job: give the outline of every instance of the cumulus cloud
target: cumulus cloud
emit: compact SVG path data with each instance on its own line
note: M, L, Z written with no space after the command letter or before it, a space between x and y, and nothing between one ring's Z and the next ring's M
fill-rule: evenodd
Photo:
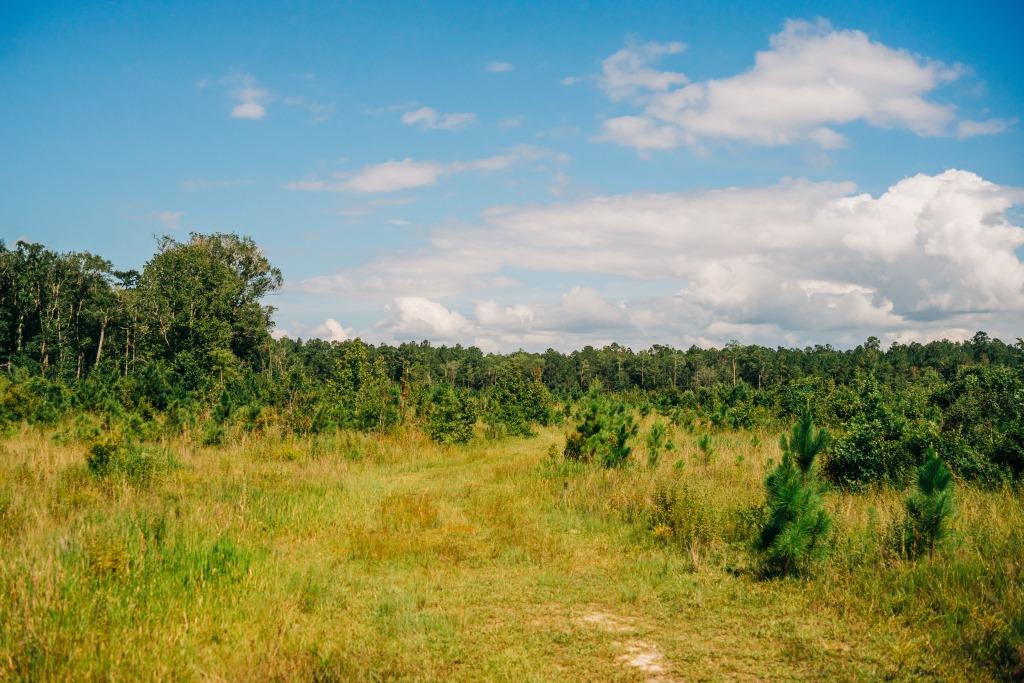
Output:
M507 169L520 162L527 161L551 161L562 164L569 159L566 155L544 148L531 145L519 145L501 154L473 160L452 162L445 164L435 161L422 161L409 158L367 166L354 174L337 173L331 179L309 178L285 183L285 189L300 191L321 191L367 193L386 193L435 185L444 176L468 172L493 172Z
M353 334L345 328L334 318L327 318L323 323L312 326L294 321L290 323L287 329L279 327L272 332L272 336L276 339L287 337L296 338L317 338L332 342L339 342L348 340L353 338Z
M829 150L846 145L846 139L832 127L860 121L881 128L903 127L921 136L993 134L1005 130L1008 122L998 119L956 122L955 107L929 99L934 90L966 73L961 65L948 65L873 41L860 30L834 30L827 21L788 21L770 40L770 48L757 53L751 69L730 77L691 82L681 73L656 69L656 59L682 51L679 43L631 43L605 60L598 81L611 100L628 100L639 112L606 120L600 139L642 150L666 149L685 145L698 146L707 140L739 140L758 145L772 146L809 141Z
M333 318L328 318L320 325L315 328L312 332L312 336L324 339L328 341L344 341L350 339L350 334L338 321Z
M446 114L429 107L422 107L417 109L405 112L401 117L401 121L404 125L415 126L425 129L454 131L463 129L478 122L474 112L450 113Z
M498 61L491 61L484 66L484 70L490 73L507 73L514 70L514 65L508 62Z
M432 310L445 334L465 342L489 336L514 349L514 340L558 340L558 334L618 338L707 340L751 335L780 342L858 339L858 334L886 334L895 340L952 330L1007 327L1024 323L1024 266L1017 252L1024 244L1024 229L1011 223L1009 209L1024 200L1021 190L993 184L970 172L951 170L935 175L917 175L895 183L879 196L858 193L852 183L789 181L773 186L692 192L616 194L545 206L503 207L486 210L478 227L444 227L433 232L429 246L415 253L391 253L361 267L304 281L299 289L354 298L408 298L405 308ZM607 286L575 287L555 301L543 297L531 303L514 300L524 289L510 272L558 273L560 279L630 283L641 296L610 302ZM460 298L469 292L491 292L474 305L475 321L438 303L451 317L421 302ZM417 319L398 306L397 320Z
M388 317L377 326L397 337L411 339L457 340L471 333L474 326L460 313L450 310L438 302L421 297L397 297L387 308Z

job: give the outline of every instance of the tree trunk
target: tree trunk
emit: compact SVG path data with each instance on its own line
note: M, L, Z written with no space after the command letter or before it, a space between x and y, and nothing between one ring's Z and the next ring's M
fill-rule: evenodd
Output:
M98 366L101 359L105 335L105 329L107 322L107 317L105 314L102 321L94 364L94 368Z

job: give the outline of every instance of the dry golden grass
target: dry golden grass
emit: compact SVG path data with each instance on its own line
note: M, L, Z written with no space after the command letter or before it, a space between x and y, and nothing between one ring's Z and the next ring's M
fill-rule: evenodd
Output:
M675 433L678 450L663 457L656 472L639 465L612 471L566 464L547 455L563 434L553 427L531 440L480 441L465 447L439 448L411 430L385 437L342 435L303 440L270 435L244 437L217 449L170 442L181 463L145 485L90 476L84 464L85 446L56 444L48 434L26 430L3 442L0 454L0 679L82 679L550 680L987 679L997 671L986 664L1023 612L1021 550L1024 509L1018 494L960 489L956 541L934 560L908 563L890 554L884 544L884 529L901 514L901 494L889 491L850 496L831 493L827 502L837 521L836 550L813 580L759 581L747 545L770 459L779 458L774 434L717 434L715 455L706 463L691 434Z

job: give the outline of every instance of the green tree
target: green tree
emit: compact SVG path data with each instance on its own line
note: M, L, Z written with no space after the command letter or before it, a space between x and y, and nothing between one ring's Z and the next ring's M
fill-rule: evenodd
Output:
M904 549L911 555L918 555L926 549L930 558L933 554L936 547L949 533L949 521L953 513L953 482L952 475L948 467L933 449L929 449L926 461L917 469L916 489L906 500L907 521L904 534Z
M771 575L788 575L806 572L828 549L827 540L831 525L831 519L823 507L821 495L823 489L815 474L813 467L820 436L815 430L813 421L802 421L793 428L793 437L786 442L781 462L766 478L766 520L761 529L756 545L760 552L765 572ZM796 459L803 456L807 459L798 465Z
M273 267L251 239L231 234L202 235L193 233L188 242L180 243L166 236L160 242L158 252L145 266L139 280L141 326L147 354L172 362L191 388L208 384L217 350L229 351L250 367L255 366L270 339L272 307L263 305L262 299L280 286L282 280L280 271Z
M475 403L466 391L457 389L449 385L444 385L435 389L431 398L426 427L428 435L436 442L447 444L466 443L472 438L477 418Z
M783 453L792 457L802 473L807 474L813 465L817 456L826 448L829 442L829 434L826 430L816 428L812 412L809 405L802 410L799 421L794 425L788 438L784 435L780 438L780 443Z

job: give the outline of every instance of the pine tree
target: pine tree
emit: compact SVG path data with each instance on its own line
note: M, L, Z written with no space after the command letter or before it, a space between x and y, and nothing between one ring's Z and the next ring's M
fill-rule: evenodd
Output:
M831 519L822 507L821 488L813 476L804 474L787 454L766 480L768 519L762 528L757 545L763 556L765 567L769 574L786 575L803 572L817 559L827 551L826 539L831 526Z
M827 539L831 526L831 518L823 508L821 496L823 489L813 469L815 458L827 443L827 433L816 430L808 409L794 427L790 438L782 437L783 455L782 461L766 478L767 500L766 504L768 516L757 540L757 548L761 551L765 569L769 574L786 575L804 572L828 550Z
M823 429L817 429L814 424L812 412L809 405L802 410L798 423L794 426L788 439L784 434L780 440L782 451L794 458L801 472L805 474L809 472L816 458L827 446L829 442L829 433Z
M709 465L714 454L714 446L710 434L705 433L698 438L697 445L703 455L704 463L705 465Z
M647 435L646 442L648 457L648 464L651 469L656 468L662 452L673 449L675 445L668 438L666 425L660 421L655 421L652 425Z
M938 456L933 448L929 448L925 462L917 469L916 490L906 499L907 520L904 537L904 547L910 555L917 555L927 549L929 557L933 556L936 547L949 533L948 523L953 513L953 482L951 472L943 460Z

